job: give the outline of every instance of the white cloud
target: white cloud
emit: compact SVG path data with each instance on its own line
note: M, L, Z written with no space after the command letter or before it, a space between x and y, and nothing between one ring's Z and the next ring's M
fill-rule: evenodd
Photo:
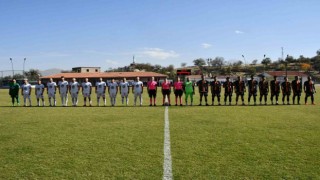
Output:
M239 30L235 30L235 33L238 34L243 34L244 32Z
M157 59L166 60L164 59L179 57L179 53L178 55L175 51L169 50L171 51L167 51L159 48L144 48L144 50L140 53L141 55Z
M109 60L104 61L107 63L108 67L110 67L114 68L119 66L119 63L117 61Z
M202 48L206 49L211 47L212 45L207 43L203 43L201 44Z

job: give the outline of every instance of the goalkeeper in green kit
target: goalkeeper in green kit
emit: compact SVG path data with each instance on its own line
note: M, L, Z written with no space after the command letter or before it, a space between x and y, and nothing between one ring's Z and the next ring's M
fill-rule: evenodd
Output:
M188 104L188 96L190 96L191 102L190 106L191 105L192 107L193 103L194 87L194 83L190 81L190 80L188 77L187 79L184 83L183 85L183 89L185 94L185 102L187 106Z
M10 82L9 93L10 97L11 95L12 102L12 106L15 106L15 100L16 100L18 107L19 105L19 91L20 87L18 83L17 84L16 79L13 79L11 83Z

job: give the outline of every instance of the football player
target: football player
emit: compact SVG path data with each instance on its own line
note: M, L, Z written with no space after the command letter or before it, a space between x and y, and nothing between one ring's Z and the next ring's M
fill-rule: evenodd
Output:
M26 100L28 99L29 101L29 106L33 106L31 104L31 99L30 97L32 89L30 84L29 84L27 79L24 79L24 83L21 87L22 90L21 93L24 99L24 105L26 108L27 104Z
M281 85L281 87L283 95L282 100L284 106L285 102L285 97L287 97L287 105L290 105L289 100L290 100L291 88L291 83L289 82L287 77L284 77L284 81L285 80Z
M236 105L238 105L238 100L240 95L242 101L242 105L245 105L244 100L244 94L246 90L245 91L246 87L245 89L245 83L240 76L238 76L236 81L233 83L235 88L236 98Z
M129 101L128 95L129 93L129 84L126 79L127 78L123 78L122 82L120 84L120 92L122 100L122 104L124 104L124 99L126 103L126 107L128 105Z
M61 82L60 80L58 87L61 99L62 105L63 106L67 106L68 98L68 83L65 79L63 75L61 78Z
M271 100L272 105L274 104L273 101L274 95L276 98L276 105L280 104L278 102L278 100L280 92L280 83L277 79L277 76L274 76L274 81L273 79L270 83L271 95L270 101Z
M99 78L100 81L96 83L95 92L97 96L97 106L100 106L100 98L102 97L104 104L105 107L106 105L106 98L105 94L107 85L106 82L104 82L102 78Z
M40 79L39 78L38 83L35 87L35 93L37 101L37 106L40 106L40 98L42 101L42 106L45 106L44 98L43 94L45 87L42 83Z
M140 106L142 106L142 103L143 99L142 101L143 87L143 82L141 82L139 77L137 77L135 82L134 82L132 87L132 91L134 94L134 106L136 106L136 103L138 96L140 100Z
M307 81L304 82L304 91L306 94L305 99L305 103L307 106L307 101L309 96L311 97L312 105L315 105L314 100L314 93L316 93L316 88L315 90L314 82L312 80L311 76L309 76Z
M77 106L78 102L78 95L80 87L80 85L76 80L76 78L73 78L72 81L69 86L69 91L71 95L72 101L72 106L75 106L73 107Z
M118 90L118 83L114 81L116 80L114 79L112 79L110 83L108 85L108 90L110 98L111 106L115 106L116 102L116 97Z
M297 104L301 105L300 104L300 99L302 91L302 84L300 80L299 76L295 76L295 80L293 80L291 84L292 84L293 98L292 97L293 103L294 105L295 103L295 99L297 96Z
M56 96L55 98L57 83L56 85L56 81L55 83L51 77L50 80L47 84L47 92L49 100L49 105L52 106L56 106ZM53 98L53 102L52 104L52 100Z
M204 95L206 106L208 106L207 99L208 94L208 90L209 82L206 80L205 79L204 75L201 75L201 80L197 82L197 85L199 89L200 98L200 102L199 106L203 105L202 104L202 99Z
M82 92L84 99L84 105L82 106L87 106L87 98L89 102L89 106L92 106L91 95L92 90L92 86L91 82L89 82L88 78L85 78L85 82L82 83Z
M259 83L260 99L260 106L262 103L263 96L264 98L265 105L267 105L267 97L269 90L269 86L268 81L264 78L266 77L262 76L261 81Z

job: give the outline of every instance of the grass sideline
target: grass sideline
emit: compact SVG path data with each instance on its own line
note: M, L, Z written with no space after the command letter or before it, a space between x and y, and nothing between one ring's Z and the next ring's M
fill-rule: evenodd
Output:
M132 94L130 94L130 107L121 107L119 94L117 101L117 107L52 107L34 107L30 108L18 107L12 107L7 90L0 90L0 179L97 179L161 179L163 171L163 145L164 107L147 107L149 103L147 96L144 92L144 107L132 107L133 101ZM319 107L320 97L316 94L317 106L281 106L248 106L170 107L169 112L173 169L174 179L211 179L216 178L239 179L316 179L320 177L320 136ZM195 94L195 104L199 103L199 95ZM82 105L82 97L80 96L79 104ZM162 98L158 96L158 106ZM33 106L36 101L33 94ZM97 103L94 95L93 104Z

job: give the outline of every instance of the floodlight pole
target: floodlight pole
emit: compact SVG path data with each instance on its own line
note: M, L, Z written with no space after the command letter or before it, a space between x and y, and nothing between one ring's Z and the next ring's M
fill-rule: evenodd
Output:
M245 69L246 71L246 60L244 55L242 55L244 61Z
M11 57L10 59L12 67L12 79L14 75L13 60Z
M287 66L288 62L287 62L289 55L287 53L287 56L285 64L286 66L285 65L286 69L286 78L287 76Z
M23 69L23 76L25 76L25 64L26 58L24 58Z

